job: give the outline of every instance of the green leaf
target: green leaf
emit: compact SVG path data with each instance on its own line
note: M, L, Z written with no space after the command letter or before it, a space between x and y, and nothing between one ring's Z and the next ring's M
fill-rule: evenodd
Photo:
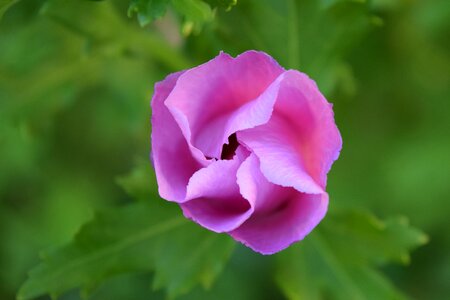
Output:
M157 19L165 15L169 4L171 3L176 12L184 18L182 29L182 31L185 35L189 35L192 31L199 32L203 25L213 19L213 12L211 7L221 7L228 11L237 3L237 0L167 0L132 0L128 10L128 16L131 17L136 14L140 25L145 26Z
M326 9L331 7L342 2L349 2L364 3L368 1L366 0L321 0L317 1L322 5L322 7Z
M344 0L329 1L307 0L298 1L290 0L286 1L270 0L248 0L242 2L228 13L219 15L216 33L212 38L205 34L197 41L199 45L207 44L216 47L213 53L223 50L232 54L236 55L248 49L258 49L266 52L273 56L283 67L297 69L306 73L315 80L323 93L328 97L339 89L343 79L347 80L350 71L344 76L339 72L346 63L344 59L351 49L374 27L370 11L370 7L367 2Z
M131 17L136 14L140 25L145 26L157 19L161 17L166 13L167 7L169 3L169 0L133 0L130 4L128 11L128 16Z
M139 200L149 201L151 199L158 198L159 196L156 183L156 176L153 168L149 159L142 159L142 158L138 160L136 167L131 170L128 174L118 177L116 181L132 198Z
M48 0L42 8L41 13L74 34L76 36L85 39L85 54L94 54L99 53L109 56L121 56L128 52L133 52L136 56L144 58L150 61L156 60L161 62L174 70L178 70L186 68L192 64L176 49L172 47L163 39L150 31L138 30L133 26L130 26L118 13L114 6L110 1L94 2L71 0ZM103 25L108 23L108 27ZM77 65L78 61L73 63Z
M232 7L236 5L237 4L237 0L206 0L204 1L208 3L213 7L220 7L228 11L232 9Z
M404 218L394 218L383 222L370 214L358 212L342 212L327 217L317 230L304 241L277 255L277 267L276 280L288 299L340 299L344 300L371 299L401 299L405 298L376 267L391 262L407 263L409 259L409 251L427 242L427 237L420 231L409 226Z
M20 0L0 0L0 19L1 19L4 13L13 5L19 1Z
M213 12L208 4L202 1L198 0L172 0L172 4L175 10L185 18L184 23L182 28L182 32L184 35L188 35L192 32L199 32L202 26L206 23L212 20L213 16Z
M88 293L105 279L116 274L151 270L155 271L154 288L165 288L170 298L188 291L200 282L205 288L209 286L220 272L234 247L234 243L229 237L210 232L185 219L175 205L156 200L137 202L119 209L115 209L97 214L94 220L84 226L71 243L61 248L43 255L42 262L29 273L29 277L18 292L18 299L31 299L46 294L58 296L71 288L81 288Z

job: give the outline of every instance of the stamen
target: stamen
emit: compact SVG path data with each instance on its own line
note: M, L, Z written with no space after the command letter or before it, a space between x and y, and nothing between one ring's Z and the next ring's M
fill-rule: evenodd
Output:
M229 160L233 158L235 154L236 150L239 145L239 143L237 140L236 134L234 132L228 139L228 144L224 144L222 150L221 155L221 159L224 160Z

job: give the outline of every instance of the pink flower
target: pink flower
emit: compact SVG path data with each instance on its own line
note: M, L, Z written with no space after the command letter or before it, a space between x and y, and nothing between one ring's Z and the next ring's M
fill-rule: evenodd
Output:
M304 74L295 70L284 70L273 58L262 52L248 51L234 58L222 52L212 60L195 68L172 74L155 86L155 93L152 100L152 150L160 196L166 200L179 203L185 215L207 229L217 232L224 232L256 251L265 254L275 253L304 238L321 220L327 212L328 196L325 190L328 170L338 157L343 142L334 121L332 107L320 92L314 81Z

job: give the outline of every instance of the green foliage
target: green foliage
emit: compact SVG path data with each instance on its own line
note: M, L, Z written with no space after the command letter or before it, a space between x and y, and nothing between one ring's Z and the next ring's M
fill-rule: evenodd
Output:
M391 262L409 263L409 251L427 242L427 237L420 231L409 226L404 218L395 218L382 221L367 213L353 212L341 212L329 215L316 231L300 244L296 245L277 255L278 264L276 278L279 285L289 299L340 299L345 300L374 299L406 299L375 267Z
M208 3L213 7L219 7L223 8L227 11L228 11L234 6L237 4L237 0L206 0L204 1Z
M167 7L169 3L169 0L133 0L130 4L128 11L128 16L131 17L136 14L140 25L145 26L157 19L161 17L166 13Z
M220 39L215 35L203 35L197 38L193 37L192 52L196 53L204 48L205 43L212 45L214 50L210 55L224 49L228 49L232 54L236 55L248 49L256 48L267 52L274 56L280 64L286 68L300 69L316 80L322 91L327 95L342 89L350 95L355 92L355 81L348 63L343 60L344 55L358 43L362 37L375 28L368 3L351 1L333 1L324 6L321 1L311 0L296 1L292 0L283 1L271 0L250 0L239 4L235 9L220 15L220 22L217 30L220 34ZM200 44L200 49L195 47Z
M97 214L93 220L84 226L76 236L73 242L61 248L42 255L43 262L31 271L28 279L19 291L18 299L31 299L44 294L58 295L72 288L81 287L86 295L106 278L120 273L155 270L154 288L164 288L170 297L185 293L199 282L205 287L209 287L231 253L234 244L229 237L209 232L186 220L174 205L154 200L129 205L124 207Z
M189 35L193 31L198 33L204 23L211 21L213 16L212 11L209 5L204 2L200 0L172 0L172 4L175 10L184 17L184 20L182 28L182 33L185 35Z
M237 0L154 0L132 0L128 9L128 16L131 17L136 13L138 21L141 26L145 26L149 24L153 21L165 15L167 9L171 6L183 19L182 33L187 36L192 32L198 33L205 24L212 21L213 17L213 13L212 8L219 7L223 8L228 11L235 5L237 4Z
M123 19L112 4L107 1L98 3L94 2L70 0L69 1L53 0L48 0L42 8L40 12L80 37L84 38L86 42L86 50L95 50L110 55L122 54L128 51L138 51L137 55L150 55L158 57L164 63L171 65L174 69L185 68L188 64L185 59L160 38L147 32L137 31L131 28ZM73 18L72 11L83 11L84 13L78 18ZM106 23L109 26L102 26ZM139 45L139 49L137 49L136 45Z
M5 12L13 5L19 1L20 0L0 0L0 20Z
M185 299L281 299L280 290L290 299L396 299L411 296L415 299L439 299L449 294L450 246L447 223L449 190L448 172L450 168L449 117L449 1L345 0L249 0L236 2L232 0L176 1L133 1L129 12L146 22L162 16L166 10L173 11L161 22L141 28L127 17L128 1L30 0L26 1L0 1L0 12L5 13L0 25L0 299L13 299L31 267L37 265L21 292L23 297L45 293L62 294L61 299L81 299L76 291L64 292L71 288L81 288L88 300L121 299L163 299L168 295ZM227 237L207 232L183 218L176 206L159 200L154 174L148 161L150 128L149 119L153 84L168 74L209 60L221 50L236 55L247 49L263 50L274 56L285 68L296 68L309 74L334 105L336 120L344 139L344 148L329 177L330 213L313 233L300 243L275 256L260 256L240 245L227 260L234 243ZM412 253L410 265L406 266L411 250L426 240L421 233L406 225L403 218L376 219L371 214L351 213L357 207L385 216L401 214L428 233L431 242ZM40 261L38 253L50 247L55 248ZM158 291L149 291L150 280Z
M148 182L156 182L156 177L153 169L151 165L144 159L139 159L136 167L132 169L130 173L126 175L118 177L116 181L125 191L135 199L145 201L149 199L155 198L159 197L156 185L150 184Z
M140 159L138 165L130 174L118 178L119 184L131 195L141 201L123 208L97 214L93 221L84 226L70 245L44 255L42 263L30 272L30 277L19 292L19 299L29 299L45 293L58 295L72 288L82 287L85 294L90 292L107 278L117 274L155 270L153 288L165 289L170 297L186 293L198 283L210 289L214 279L221 271L235 244L227 237L206 231L184 219L174 205L150 199L157 197L156 191L147 183L155 179L149 164ZM343 211L330 214L314 233L304 241L276 255L276 281L289 299L321 299L325 294L334 299L405 299L375 267L393 262L409 263L409 251L426 242L427 238L423 233L409 226L405 218L393 218L383 222L369 213Z

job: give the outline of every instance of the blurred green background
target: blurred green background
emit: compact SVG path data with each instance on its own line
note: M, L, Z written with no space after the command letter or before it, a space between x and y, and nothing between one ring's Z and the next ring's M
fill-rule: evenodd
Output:
M39 252L68 242L84 222L92 219L94 210L122 205L132 200L117 183L119 177L130 172L138 164L147 164L150 130L150 101L154 84L170 73L205 62L222 50L235 56L246 49L264 50L275 58L286 68L296 68L310 75L334 106L336 120L344 140L343 152L329 175L330 209L352 207L368 209L379 216L403 215L429 235L429 243L413 252L410 266L387 266L382 270L412 299L449 299L450 288L450 2L446 0L423 1L405 0L340 1L336 0L240 0L229 11L223 7L190 11L178 6L170 7L165 16L153 22L163 12L144 13L141 6L145 1L133 1L128 17L129 1L22 0L11 6L0 21L0 299L13 299L29 270L39 262ZM263 258L240 246L233 255L215 289L234 290L234 299L277 299L282 296L269 280L271 265ZM102 285L89 299L151 299L162 296L160 291L150 296L148 274L116 276ZM78 299L78 293L65 294L64 299ZM146 184L156 189L154 180ZM193 294L192 299L205 297Z

